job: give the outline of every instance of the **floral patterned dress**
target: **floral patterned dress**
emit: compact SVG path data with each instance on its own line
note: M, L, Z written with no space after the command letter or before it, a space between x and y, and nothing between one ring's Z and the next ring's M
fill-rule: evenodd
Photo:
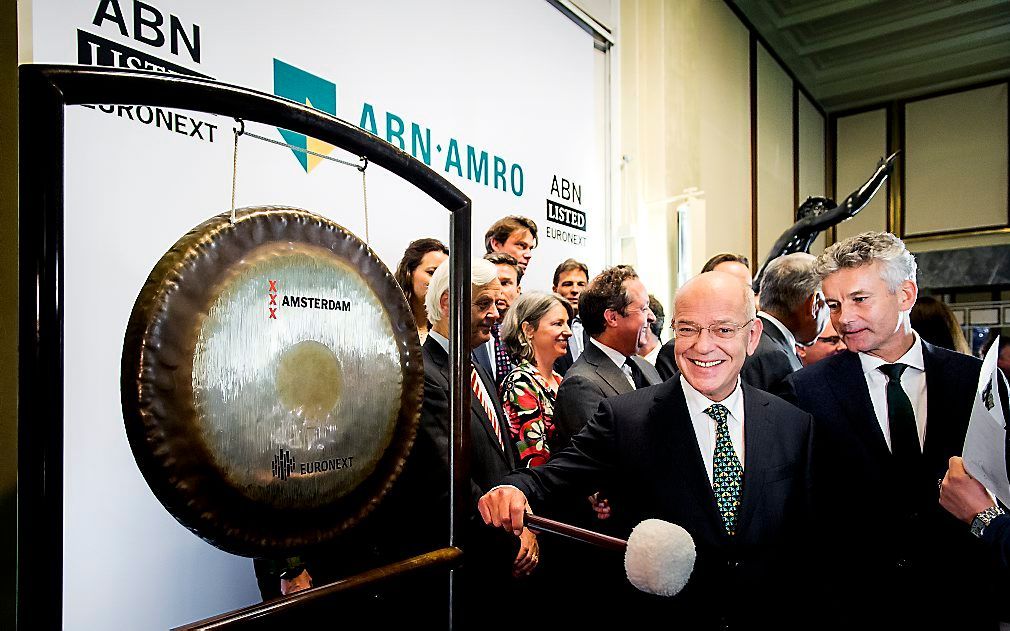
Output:
M556 432L553 417L556 391L551 389L536 367L528 361L524 360L509 373L499 387L504 410L508 419L510 436L517 446L522 466L531 467L545 463L550 457L550 444ZM555 383L560 382L560 376L556 373L552 373Z

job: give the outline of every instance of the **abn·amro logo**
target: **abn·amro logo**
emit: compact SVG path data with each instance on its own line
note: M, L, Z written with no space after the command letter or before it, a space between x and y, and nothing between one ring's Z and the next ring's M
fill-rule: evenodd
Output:
M304 104L329 114L336 115L337 109L337 87L334 83L274 58L274 95ZM293 146L327 156L334 149L333 145L284 129L278 128L285 142ZM322 161L320 157L291 149L307 174Z

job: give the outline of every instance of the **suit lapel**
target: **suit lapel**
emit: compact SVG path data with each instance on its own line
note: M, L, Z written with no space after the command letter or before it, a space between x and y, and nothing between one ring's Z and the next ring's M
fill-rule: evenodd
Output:
M950 445L957 444L959 454L969 418L963 411L958 413L963 394L951 386L951 375L946 367L945 358L926 342L922 342L926 385L926 429L923 452L926 462L933 469L940 470L947 469Z
M771 422L766 413L767 401L761 402L752 393L754 389L743 383L744 411L744 471L741 502L737 531L739 536L747 532L748 527L761 498L765 475L776 446L770 441L774 434L769 426Z
M763 325L762 335L766 335L770 343L771 342L786 355L791 367L794 371L802 368L802 363L797 355L795 347L791 347L789 343L777 326L766 318L759 315L758 318L762 321Z
M623 371L601 350L592 342L589 342L586 347L583 353L586 357L586 362L593 366L600 378L610 386L616 394L624 394L633 391L634 388L627 378Z
M716 540L725 534L712 487L707 473L681 384L679 379L671 379L658 388L654 410L656 427L660 428L660 443L669 446L670 457L666 460L669 464L668 488L674 489L685 488L684 496L695 502L697 509L696 514L704 521L708 531Z
M486 413L477 396L469 386L469 376L467 373L465 386L470 392L472 421L476 421L482 429L483 435L493 445L493 449L502 459L509 468L514 468L515 465L502 450L494 433ZM450 386L448 355L438 342L429 337L425 345L429 347L429 354L446 380L448 390ZM477 367L477 372L484 383L486 391L490 393L495 391L488 386L489 379L484 376L482 368ZM496 397L492 395L492 402L500 418L504 416ZM507 428L501 437L507 446L508 433ZM471 431L471 442L479 437Z
M850 421L852 428L871 449L878 458L890 458L890 453L874 411L858 354L853 352L844 352L839 362L840 370L830 375L834 381L825 383L825 391L832 392L842 409L846 411L845 417Z

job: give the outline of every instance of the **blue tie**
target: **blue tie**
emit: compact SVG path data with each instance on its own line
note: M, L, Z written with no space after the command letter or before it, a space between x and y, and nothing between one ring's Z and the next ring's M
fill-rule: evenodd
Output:
M735 535L743 475L743 468L736 454L729 434L728 421L729 411L723 404L714 404L703 411L717 422L713 472L713 489L719 512L728 535Z

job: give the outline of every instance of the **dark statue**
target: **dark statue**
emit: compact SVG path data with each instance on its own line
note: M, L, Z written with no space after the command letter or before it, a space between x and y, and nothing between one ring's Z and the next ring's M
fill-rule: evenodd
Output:
M854 216L867 205L890 175L899 152L895 152L879 162L875 171L866 182L839 204L828 198L820 197L808 197L797 210L798 220L779 237L754 277L753 288L755 292L759 291L761 278L768 264L777 257L797 252L809 252L812 243L821 232L837 224Z

